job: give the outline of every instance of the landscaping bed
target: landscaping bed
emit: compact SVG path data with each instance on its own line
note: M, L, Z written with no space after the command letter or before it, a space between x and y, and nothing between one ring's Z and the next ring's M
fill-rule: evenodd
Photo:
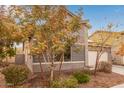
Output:
M90 82L84 84L80 84L79 87L82 88L107 88L120 84L124 83L124 75L116 74L118 73L112 73L114 72L111 73L97 72L97 75L95 76L91 75L91 79Z
M97 72L97 75L96 76L92 75L90 75L91 80L87 83L78 84L78 87L81 88L107 88L120 84L124 83L124 75L116 74L118 73L113 73L113 72L111 73ZM42 81L40 77L39 73L38 73L34 75L36 76L27 82L25 82L25 83L18 86L15 87L31 88L42 88L49 87L49 82L45 81ZM61 77L67 77L73 73L71 72L66 71L62 73ZM0 82L0 87L5 87L1 85L2 83L3 85L4 81L3 76L2 79L0 75L0 81L3 81L1 82ZM58 73L56 72L56 79L58 75L57 75Z
M96 76L92 75L91 76L91 80L87 83L79 84L79 88L107 88L120 84L124 83L124 75L122 75L115 73L111 73L97 72L97 75ZM29 82L23 85L23 87L48 87L49 84L48 83L44 81L45 82L41 81L40 77L37 77L35 78ZM67 73L65 73L62 75L61 76L61 77L65 76L63 77L67 77L72 73L65 72Z
M4 75L0 73L0 88L5 88L6 86L5 87L5 82Z

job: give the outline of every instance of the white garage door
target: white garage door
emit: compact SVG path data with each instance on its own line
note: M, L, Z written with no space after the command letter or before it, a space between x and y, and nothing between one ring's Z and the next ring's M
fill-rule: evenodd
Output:
M95 66L96 61L96 57L97 53L96 51L88 51L88 57L89 65L91 66ZM101 57L100 60L101 61L108 61L108 53L106 52L104 52Z

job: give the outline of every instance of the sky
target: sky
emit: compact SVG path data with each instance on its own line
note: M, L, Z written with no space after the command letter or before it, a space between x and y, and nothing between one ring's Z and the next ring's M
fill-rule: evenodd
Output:
M97 30L101 29L102 28L106 27L107 24L111 23L115 25L117 25L119 26L115 28L114 31L124 31L124 6L110 5L106 6L108 5L104 6L106 5L102 6L104 5L84 5L80 6L76 5L77 6L73 5L72 6L68 6L68 8L71 12L75 13L75 11L76 11L81 7L83 7L83 13L84 13L83 17L84 21L86 19L88 19L92 27L89 32L89 36L90 35Z

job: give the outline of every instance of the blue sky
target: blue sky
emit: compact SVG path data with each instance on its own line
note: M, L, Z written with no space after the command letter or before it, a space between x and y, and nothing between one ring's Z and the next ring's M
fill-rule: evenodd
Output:
M91 27L89 34L91 34L95 31L102 28L103 27L104 27L109 23L113 23L114 25L118 25L118 27L114 30L117 31L124 31L124 6L120 6L114 5L116 6L112 5L107 6L99 5L88 5L90 6L86 5L78 6L77 4L76 6L75 5L71 6L68 6L69 10L73 12L77 11L77 9L80 9L78 8L83 7L84 17L82 18L87 19L89 20L91 25L92 25L92 29Z

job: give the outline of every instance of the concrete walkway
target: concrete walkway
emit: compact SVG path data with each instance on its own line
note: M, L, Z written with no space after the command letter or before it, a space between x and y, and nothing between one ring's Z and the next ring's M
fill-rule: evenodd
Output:
M113 72L124 75L124 66L113 65L112 69L112 73Z
M119 74L124 75L124 66L113 65L112 70L112 72L118 73ZM121 85L117 85L110 88L124 88L124 84L119 84Z
M121 85L117 85L110 88L124 88L124 84L119 84Z

